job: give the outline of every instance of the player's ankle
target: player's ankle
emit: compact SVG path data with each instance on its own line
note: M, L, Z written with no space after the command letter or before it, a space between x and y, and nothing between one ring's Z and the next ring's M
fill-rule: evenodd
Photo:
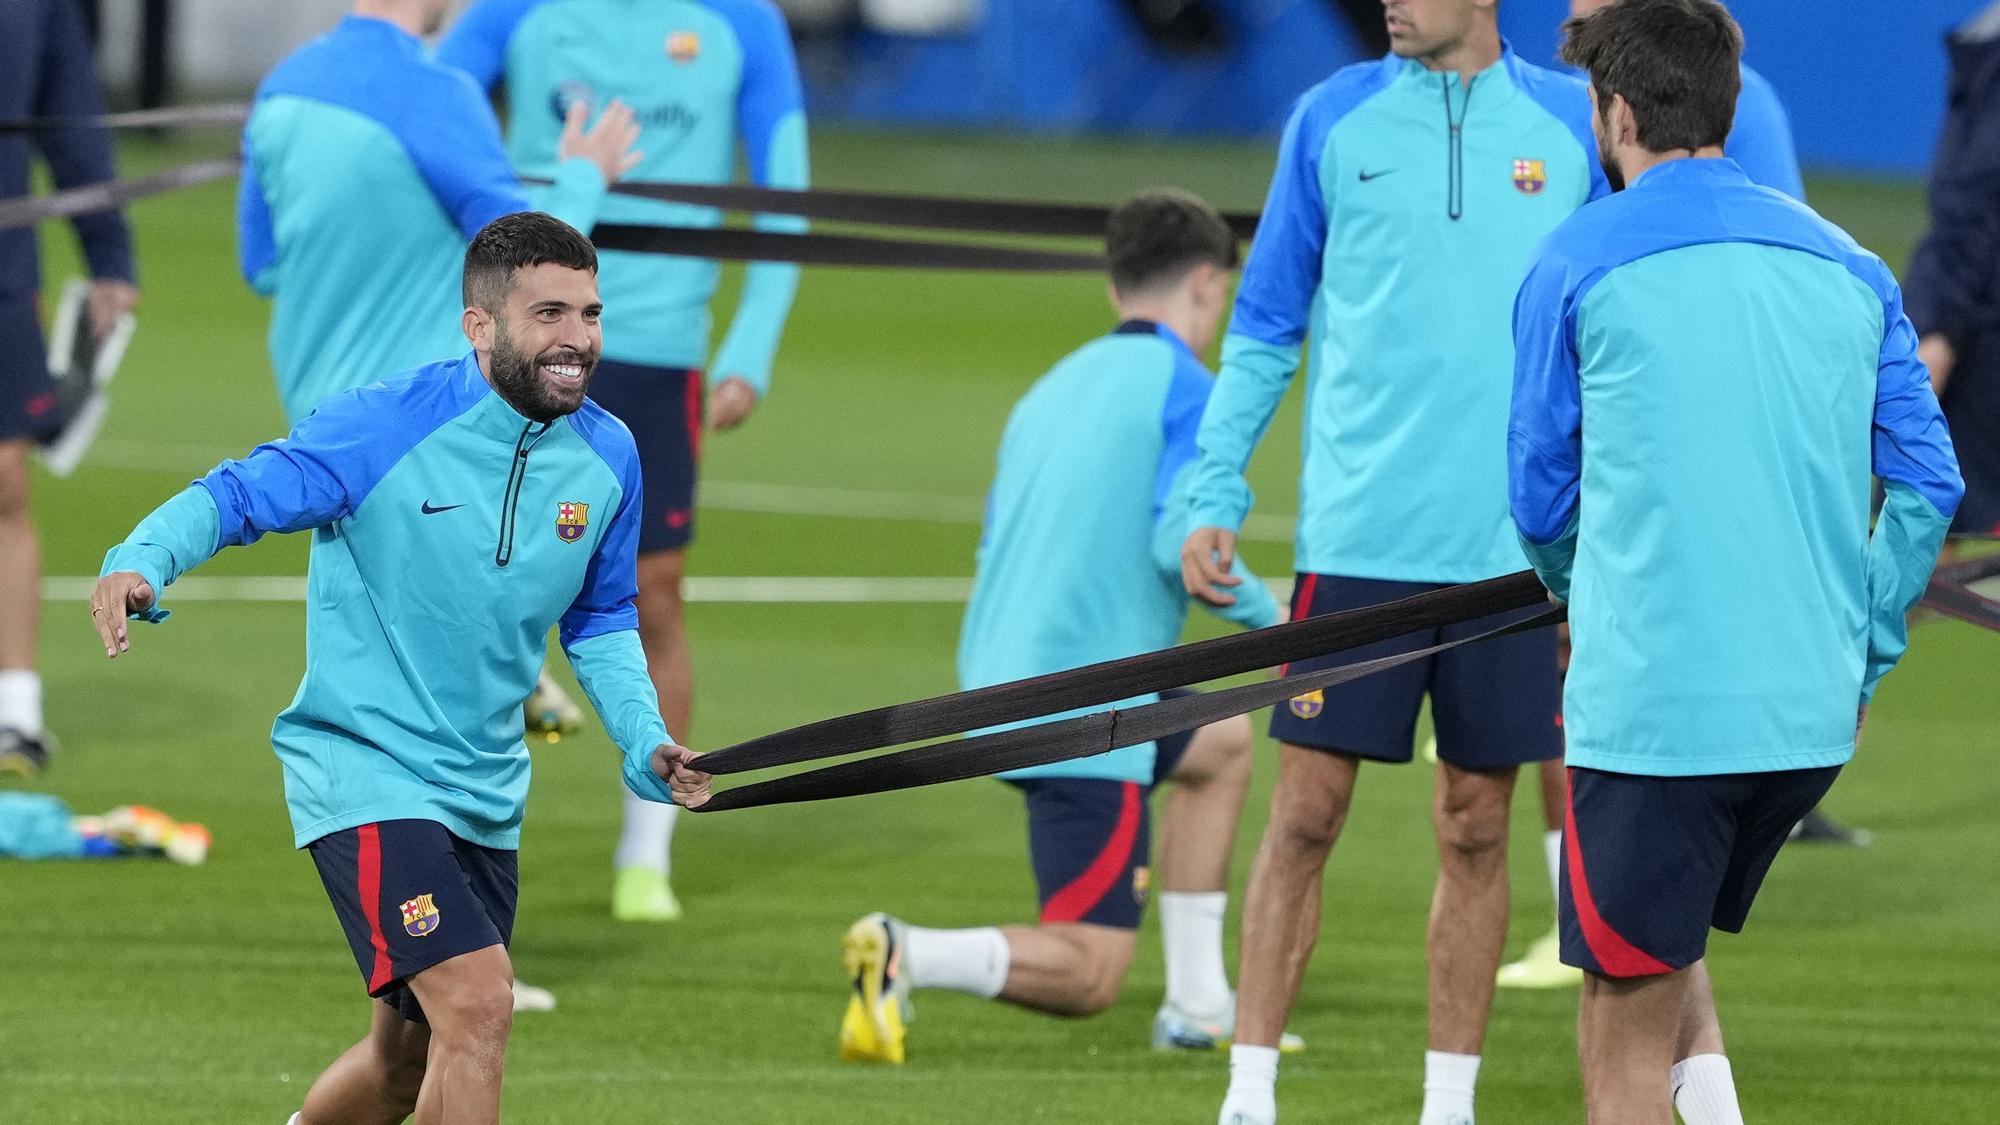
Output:
M1425 1058L1424 1103L1419 1125L1470 1125L1473 1120L1476 1081L1481 1059L1479 1055L1427 1050Z

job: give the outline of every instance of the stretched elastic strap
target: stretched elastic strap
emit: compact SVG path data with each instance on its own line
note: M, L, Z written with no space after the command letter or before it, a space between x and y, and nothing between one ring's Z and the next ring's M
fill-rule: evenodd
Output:
M1555 609L1469 637L1387 657L1149 704L1128 710L1112 710L910 749L737 787L719 793L695 811L706 812L857 796L967 779L1067 761L1166 737L1482 641L1550 626L1565 618L1565 610Z
M685 256L708 259L781 261L815 265L942 270L979 270L1029 272L1096 271L1104 268L1103 259L1095 254L998 246L813 233L798 234L724 228L599 224L590 234L599 249Z

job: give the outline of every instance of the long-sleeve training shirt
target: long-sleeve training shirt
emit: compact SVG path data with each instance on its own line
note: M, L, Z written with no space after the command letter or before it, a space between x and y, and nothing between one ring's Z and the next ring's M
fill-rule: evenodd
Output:
M1418 582L1469 582L1520 569L1520 552L1507 517L1505 435L1511 357L1510 306L1534 244L1583 204L1608 191L1592 140L1588 94L1580 80L1524 63L1510 50L1469 82L1394 56L1342 70L1301 98L1285 130L1263 218L1247 262L1223 352L1223 368L1199 433L1201 455L1193 486L1194 525L1239 529L1253 501L1242 472L1298 369L1303 342L1311 338L1295 550L1299 572Z
M104 572L136 571L167 599L171 582L225 547L248 544L268 532L312 531L305 672L301 687L272 730L298 846L347 827L388 819L429 819L475 844L515 848L531 771L521 708L544 662L546 637L552 625L593 704L625 758L625 783L638 795L665 802L671 795L647 764L652 750L669 741L636 631L636 547L642 500L636 450L626 427L593 403L550 424L529 422L488 386L472 354L333 397L280 440L223 464L147 517L105 560Z
M1768 81L1744 64L1740 69L1742 83L1732 129L1726 143L1726 155L1735 160L1753 182L1782 192L1803 202L1805 198L1805 188L1789 117L1775 90Z
M464 69L483 87L505 80L509 109L509 152L523 176L552 176L564 114L578 100L599 109L615 98L632 107L641 127L642 164L630 175L640 181L718 184L732 182L739 138L751 182L768 188L801 189L808 187L807 135L799 73L783 16L768 0L484 0L470 9L439 48L438 61ZM721 271L713 260L607 250L601 262L605 355L621 361L663 367L704 367L713 381L739 375L763 394L800 275L797 265L764 261L748 266L736 316L710 364L710 305ZM716 210L613 194L599 215L607 223L714 227L722 221ZM791 232L807 229L803 218L765 215L755 218L757 229Z
M104 112L80 6L73 0L13 0L0 6L0 118L95 116ZM110 135L100 128L61 128L22 133L0 133L0 200L28 195L30 159L37 152L48 166L55 188L64 189L114 179ZM110 210L79 216L73 222L91 273L95 278L133 281L134 275L130 233L120 211ZM35 227L0 230L0 301L23 298L41 289Z
M1070 354L1036 382L1009 415L988 500L973 592L963 623L958 661L961 686L979 687L1160 649L1179 643L1189 601L1180 577L1179 550L1188 530L1186 485L1195 455L1194 435L1214 379L1176 333L1148 321L1134 321ZM1085 777L1144 782L1151 780L1155 748L1150 742L1095 756L1004 775ZM1234 605L1208 609L1252 629L1277 623L1275 598L1237 558ZM1158 700L1150 694L1115 705L1128 707Z
M327 397L395 372L462 354L466 345L460 330L462 260L470 239L491 220L536 206L589 233L606 188L602 173L588 159L572 158L555 171L555 186L531 197L523 191L506 157L497 120L484 94L459 70L432 62L417 38L383 20L354 16L290 54L261 82L242 141L244 162L238 205L240 267L254 290L273 299L268 345L287 418L296 423Z
M1846 762L1854 753L1856 710L1906 648L1905 615L1924 589L1964 485L1896 283L1882 262L1801 203L1751 182L1732 160L1676 159L1647 171L1625 192L1584 209L1540 246L1515 308L1517 360L1509 442L1512 511L1531 559L1552 591L1569 602L1574 648L1563 702L1568 762L1576 766L1643 775L1705 775L1824 767ZM1869 531L1871 472L1882 478L1889 497L1871 538Z

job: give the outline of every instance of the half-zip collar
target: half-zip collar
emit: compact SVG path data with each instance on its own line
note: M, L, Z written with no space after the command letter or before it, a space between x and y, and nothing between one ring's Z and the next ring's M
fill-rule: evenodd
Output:
M1465 207L1465 171L1464 134L1474 97L1479 99L1482 115L1510 101L1515 90L1512 74L1519 62L1510 45L1503 38L1500 57L1492 64L1468 77L1457 71L1431 71L1416 59L1404 59L1404 69L1398 80L1422 88L1438 99L1443 114L1447 149L1447 173L1445 187L1445 213L1454 222L1463 219Z

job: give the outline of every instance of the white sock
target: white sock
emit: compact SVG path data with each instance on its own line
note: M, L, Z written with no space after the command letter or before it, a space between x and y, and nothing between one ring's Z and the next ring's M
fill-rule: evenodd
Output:
M1166 999L1181 1012L1201 1019L1225 1014L1232 1001L1223 955L1223 930L1228 895L1224 891L1210 892L1162 892L1159 897L1166 970Z
M43 716L41 682L36 672L29 669L0 669L0 728L16 730L32 736L43 733Z
M1563 858L1563 839L1561 830L1549 830L1543 834L1543 843L1551 881L1552 891L1559 901Z
M1424 1102L1419 1125L1473 1125L1474 1092L1481 1056L1430 1050L1425 1053Z
M1271 1100L1278 1086L1278 1049L1274 1047L1253 1047L1247 1043L1231 1043L1230 1048L1230 1091L1228 1101L1247 1099L1253 1104Z
M1738 1101L1730 1061L1723 1054L1703 1054L1693 1056L1674 1065L1671 1070L1675 1106L1686 1125L1745 1125Z
M1005 985L1010 965L1010 951L1004 935L995 927L947 930L908 926L904 930L905 947L903 965L913 988L941 988L966 992L990 999L999 995Z
M680 806L644 800L628 791L623 792L623 827L615 854L615 866L621 870L630 867L651 869L664 876L670 874L670 844Z

